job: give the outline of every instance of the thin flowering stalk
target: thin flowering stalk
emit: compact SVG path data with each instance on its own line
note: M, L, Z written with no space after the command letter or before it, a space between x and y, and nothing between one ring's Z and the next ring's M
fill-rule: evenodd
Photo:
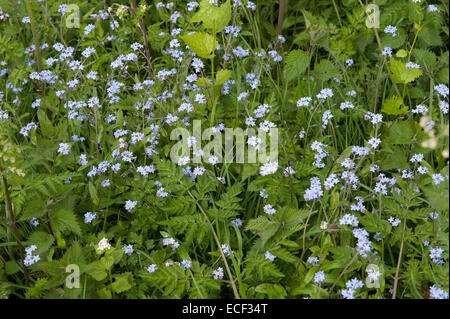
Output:
M312 204L308 215L306 220L304 229L302 239L302 252L299 263L302 260L305 253L305 245L306 235L306 231L310 218L312 214L314 205L316 201L316 199L315 198Z
M399 277L398 276L401 262L404 244L404 238L406 229L406 225L407 217L409 206L406 207L405 217L403 221L402 238L400 248L400 250L397 262L396 270L394 278L393 290L392 299L396 299L397 290L398 286L398 281Z
M333 4L336 14L336 15L338 19L338 21L341 27L343 26L340 16L337 5L336 4L335 0L332 0Z
M305 223L303 234L302 247L302 253L296 266L296 268L294 274L296 274L297 273L302 261L303 257L305 253L305 245L306 231L307 225L311 216L314 205L316 201L316 199L314 199L309 212L307 219ZM291 286L292 288L295 283L294 279L295 279L294 275L291 280L290 286Z
M214 124L216 109L216 105L215 86L216 81L215 77L214 62L215 55L214 53L216 49L215 47L213 50L213 57L209 60L211 61L212 79L211 95L212 101L212 111L210 121L210 126L213 126ZM213 43L217 42L216 41L215 23L214 21L213 28Z
M199 209L206 219L212 232L220 253L226 269L227 271L228 276L229 276L235 298L236 299L240 299L239 293L236 286L235 281L233 277L225 256L222 249L221 244L213 227L206 213L203 209L199 202L197 200L187 188L186 190L187 192L190 196L195 202Z
M261 47L261 40L259 34L259 30L257 30L258 27L254 20L253 16L251 12L248 8L245 8L243 11L246 16L247 20L249 21L252 28L253 33L255 42L255 46L258 46L259 50Z
M46 22L50 24L56 32L58 35L60 39L61 43L63 43L65 47L67 45L62 34L62 27L60 27L60 30L61 32L58 31L58 29L53 23L51 19L49 19L49 12L47 12L45 16L46 18Z
M397 94L400 98L402 96L400 93L396 84L392 79L392 74L390 69L388 63L385 63L385 65L392 83ZM381 53L383 52L383 48L381 42L378 32L378 31L374 26L373 29L375 36L380 52ZM361 0L359 0L360 5L363 7L364 10L365 7ZM366 11L366 15L369 17L368 13Z
M194 275L191 270L192 269L188 269L188 272L190 276L199 295L200 299L205 299L205 298L202 293L199 287Z
M411 55L420 31L421 31L422 27L423 27L421 24L421 18L422 16L420 14L420 21L418 25L417 26L417 31L415 34L415 36L413 42L409 51L408 52L408 63L409 63L411 59ZM402 99L404 99L406 92L406 88L407 84L404 84L403 89L402 95Z
M359 254L357 251L356 253L350 261L345 267L338 277L332 285L330 289L330 295L337 283L342 277L346 272L348 269L353 263L359 255Z
M146 27L143 21L142 17L140 17L139 20L139 28L143 36L144 44L145 56L148 68L148 78L151 79L152 72L152 68L150 52L148 44ZM133 14L136 17L137 8L135 0L130 0L130 3Z
M292 178L292 174L289 174L289 183L291 199L291 205L296 208L298 208L298 203L296 199L295 193L293 187ZM281 144L284 153L287 160L288 157L285 146L284 144ZM288 132L287 128L286 131L287 132Z
M28 14L30 21L33 39L34 44L35 48L34 50L39 72L41 72L42 68L40 56L40 48L36 30L37 30L32 12L30 0L26 0L26 5ZM42 86L40 94L43 96L45 91L45 82L42 82Z
M4 175L4 171L0 166L0 175L2 175L2 179L4 188L6 204L6 210L7 218L9 218L10 225L16 239L17 244L19 249L19 252L21 260L20 265L21 263L24 273L26 286L30 286L29 277L27 269L23 262L25 260L24 249L21 243L19 234L16 226L16 222L9 191L7 180Z

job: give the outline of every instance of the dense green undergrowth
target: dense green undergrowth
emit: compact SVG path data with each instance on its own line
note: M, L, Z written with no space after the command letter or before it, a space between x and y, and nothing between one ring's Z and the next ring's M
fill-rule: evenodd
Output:
M72 1L0 0L0 169L2 181L0 196L0 297L6 298L448 298L449 280L448 134L449 30L447 1L378 0L370 12L367 1L351 0L246 1L134 1ZM187 156L174 161L170 153L177 141L171 136L176 128L192 131L196 120L220 135L229 128L277 129L277 157L268 161L222 161L212 156L195 161L208 140L191 139ZM245 136L245 147L252 150L264 148L261 139Z

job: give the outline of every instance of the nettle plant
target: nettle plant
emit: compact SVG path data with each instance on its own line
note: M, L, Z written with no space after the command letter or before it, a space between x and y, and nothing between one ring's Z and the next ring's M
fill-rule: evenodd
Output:
M449 277L448 268L448 147L448 4L419 1L378 1L379 25L366 25L371 14L360 0L332 1L139 1L0 1L0 168L2 183L0 214L0 296L10 298L448 298ZM203 156L202 140L188 137L189 155L175 162L170 159L170 151L178 141L171 139L171 132L178 128L191 130L194 120L218 133L230 128L278 129L278 160L239 163ZM256 136L244 136L247 149L260 150L261 142Z

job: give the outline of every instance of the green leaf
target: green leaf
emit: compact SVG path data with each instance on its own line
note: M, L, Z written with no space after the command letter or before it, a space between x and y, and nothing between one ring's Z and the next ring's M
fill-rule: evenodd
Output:
M241 165L241 171L240 176L241 174L241 180L243 181L248 178L248 177L253 176L258 174L258 169L259 169L258 165L254 164L246 163Z
M409 144L413 143L413 139L412 138L414 134L414 132L413 127L412 127L410 122L406 121L398 121L393 124L389 129L389 135L387 141L388 142L394 144Z
M207 88L212 86L212 84L210 80L204 77L199 77L201 78L198 78L196 82L194 83L198 86L203 88Z
M304 277L303 282L303 286L305 286L313 280L315 274L318 270L318 269L314 267L310 269L309 270Z
M27 242L27 245L36 245L37 249L34 252L34 254L39 254L46 251L50 248L54 241L54 240L53 236L45 232L37 231L32 233Z
M267 295L269 299L282 299L286 298L287 294L287 293L284 287L278 284L273 284L265 283L257 286L255 289L256 292L262 293Z
M229 70L227 69L223 69L219 71L216 74L215 86L220 86L222 85L230 78L231 74Z
M99 203L99 199L97 190L93 184L91 180L88 185L89 193L93 202L97 207Z
M197 85L203 88L207 88L212 86L216 86L215 87L223 85L229 78L231 74L229 70L228 69L224 69L219 71L218 71L216 75L216 79L214 85L212 85L212 84L209 79L203 77L199 78L196 82L196 86Z
M339 72L335 66L331 61L327 60L323 60L315 66L314 71L314 75L320 80L325 81L334 77L338 77L339 76Z
M438 73L438 76L440 81L448 84L449 82L449 69L448 67L444 67L446 68L442 68Z
M105 256L100 259L101 266L102 265L106 270L110 270L114 264L114 258L111 256Z
M407 84L408 83L412 82L423 74L423 70L414 68L407 69L406 67L406 63L391 57L390 62L390 67L392 74L392 78L395 83Z
M221 32L228 24L231 18L231 5L229 0L222 4L219 8L205 0L200 3L200 10L192 17L190 21L191 23L202 22L204 27L216 33Z
M436 59L437 61L436 55L432 52L427 50L421 49L416 49L412 52L414 52L414 54L417 58L418 63L425 66L431 70L432 66L433 68L436 63Z
M108 286L103 288L97 291L97 296L98 294L99 299L112 299L112 293Z
M115 280L111 285L113 291L117 293L120 293L125 291L133 287L134 283L133 276L131 272L126 272L126 273L118 275L114 275Z
M396 56L400 58L402 58L406 57L408 53L407 52L406 50L402 49L401 49L397 51Z
M53 132L53 127L51 122L48 118L45 112L41 109L40 108L37 112L38 120L39 118L39 126L43 135L47 137L50 137L54 135Z
M304 73L310 64L311 58L307 53L301 50L292 50L286 58L286 76L288 81L293 79L299 76Z
M79 224L73 212L70 212L65 210L61 210L57 212L51 217L51 224L55 231L60 232L70 231L78 235L81 235L81 229Z
M419 33L418 38L420 40L431 46L442 46L443 42L440 33L440 29L439 22L431 20L423 26Z
M105 268L100 261L95 261L93 262L87 266L86 273L93 277L95 280L100 281L106 278L107 277L107 273L105 270Z
M275 256L289 263L296 264L298 260L298 258L296 257L286 249L284 248L277 248L275 249L271 249L271 253Z
M57 244L58 247L61 248L65 248L66 246L66 242L64 238L62 236L60 232L56 232L55 235L56 240ZM52 249L53 251L53 248Z
M383 105L381 111L387 114L394 115L398 115L406 113L408 111L408 107L404 105L402 98L398 96L392 96L392 97L386 100Z
M112 257L113 259L113 263L116 264L121 260L124 254L124 250L119 248L111 248L106 252L105 256Z
M393 149L385 148L382 149L383 157L384 157L380 164L380 165L383 170L398 169L406 169L410 166L408 166L408 161L405 154L400 147L395 146L391 148Z
M193 51L200 57L207 59L211 59L215 56L214 51L218 44L218 43L210 34L199 32L191 34L187 34L179 37L189 46L189 48Z
M435 209L442 211L448 211L449 209L448 188L446 192L438 192L434 190L431 188L424 188L423 190L425 195L431 206Z
M7 275L11 275L17 272L21 269L21 266L14 260L10 260L5 263L5 270Z
M21 221L28 220L33 217L40 218L38 217L44 216L46 212L45 207L45 203L42 199L38 198L37 198L30 201L28 201L20 216L19 220Z

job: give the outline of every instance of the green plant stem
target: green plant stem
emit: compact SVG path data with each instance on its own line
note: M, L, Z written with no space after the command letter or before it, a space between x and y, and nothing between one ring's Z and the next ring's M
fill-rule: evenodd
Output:
M330 293L332 292L337 283L342 277L351 265L356 259L359 254L360 253L356 253L350 261L345 267L333 284L330 289Z
M392 299L396 299L397 290L398 286L398 281L399 277L398 276L401 263L402 256L404 244L404 238L406 227L407 216L409 207L407 207L405 217L403 222L402 237L400 248L400 250L397 262L396 270L394 278L393 292Z
M215 47L213 50L213 56L210 60L211 64L212 77L211 84L211 91L212 107L212 111L210 119L210 126L213 126L215 119L216 107L215 88L215 82L216 84L215 76L215 72L214 59L215 55L214 53L216 49ZM213 26L213 44L216 43L216 39L215 24Z
M333 4L336 14L337 17L340 25L341 27L343 26L340 16L337 5L336 4L335 0L332 0Z
M147 30L144 22L141 16L139 19L139 28L143 36L145 55L146 60L148 69L148 78L151 79L152 73L152 68L150 52L147 36ZM136 17L137 8L135 0L130 0L130 6L131 6L134 17Z
M239 293L236 286L235 281L231 273L231 271L224 254L219 240L213 226L208 217L206 213L203 209L199 202L197 200L187 188L186 190L187 192L190 196L195 202L197 206L208 222L208 224L212 232L215 241L217 245L223 261L228 275L229 276L235 299L240 299Z
M26 5L28 14L30 21L33 39L33 40L35 47L35 51L34 49L37 64L38 66L38 71L41 72L42 68L40 56L40 48L36 29L37 30L32 12L30 0L26 0ZM42 83L41 92L40 92L42 97L43 96L45 91L45 86L44 82L40 82Z
M392 74L389 67L388 63L385 63L385 65L392 83L396 92L399 97L401 97L400 91L399 91L397 86L395 82L394 82L392 78ZM373 29L375 36L380 52L381 53L383 52L383 48L381 42L377 29L375 27L371 29ZM364 7L363 3L359 0L360 5L364 8ZM368 17L369 17L367 13L366 11L367 18Z
M410 62L412 52L415 45L416 41L418 37L418 35L422 27L419 25L412 44L410 49L408 53L408 62ZM403 89L402 95L402 99L403 101L406 92L406 88L407 84L404 84Z
M56 243L58 243L57 240L56 236L51 225L51 222L50 217L48 211L48 206L46 203L46 213L47 225L50 233L53 237L54 238ZM61 259L61 253L59 249L56 249L56 251L59 259L60 257Z
M16 238L17 244L19 251L21 259L20 265L21 263L24 273L26 286L30 286L28 272L26 267L23 263L24 258L24 249L20 241L20 236L16 226L16 222L13 210L9 192L7 180L5 176L2 168L0 166L0 175L2 175L3 184L4 188L6 203L7 218L9 219L10 225L13 232Z

